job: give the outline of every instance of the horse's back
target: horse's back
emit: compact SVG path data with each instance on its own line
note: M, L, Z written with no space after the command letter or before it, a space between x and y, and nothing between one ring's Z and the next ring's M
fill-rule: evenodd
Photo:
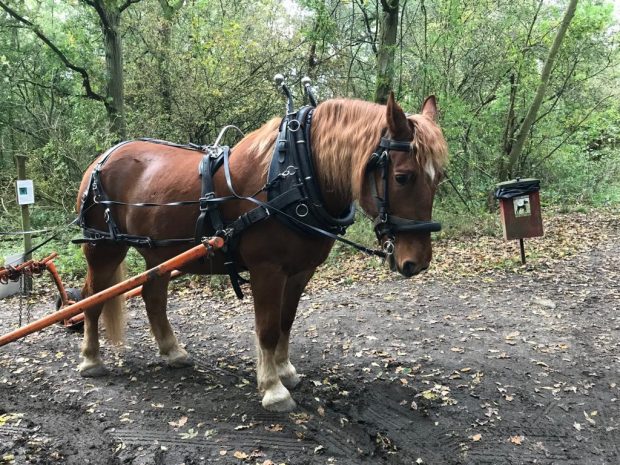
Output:
M100 169L100 187L109 200L125 203L167 203L181 201L197 201L201 193L200 177L198 173L198 166L204 154L195 150L143 141L132 141L122 145L112 152ZM191 237L198 212L197 205L181 206L143 207L128 207L120 205L115 205L110 208L117 225L124 231L130 234L145 235L156 237L179 237L181 231ZM103 208L98 206L88 211L86 220L89 226L102 228ZM93 170L103 156L99 156L85 172L78 196L78 212L84 191L88 188ZM166 231L168 223L172 226L171 231Z

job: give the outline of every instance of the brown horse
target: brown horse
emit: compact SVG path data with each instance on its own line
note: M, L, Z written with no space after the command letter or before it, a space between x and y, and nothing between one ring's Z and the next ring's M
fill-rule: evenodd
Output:
M312 120L312 155L318 183L327 210L335 215L355 200L372 218L379 215L375 195L388 185L389 213L408 220L430 220L436 186L447 159L447 146L441 131L435 122L436 104L434 97L427 98L419 115L406 115L391 95L387 106L347 99L328 100L317 107ZM326 260L334 241L330 238L314 236L294 231L272 217L244 230L234 251L237 267L249 271L254 302L258 357L257 380L264 408L275 411L288 411L296 407L289 391L301 381L289 358L289 336L301 294L317 267ZM196 170L203 156L200 152L142 141L132 141L116 149L101 170L100 180L109 198L116 201L164 203L181 200L197 200L201 194L201 182ZM193 236L198 210L196 205L139 208L123 205L109 207L119 229L128 234L149 236L158 239ZM241 195L252 196L264 186L280 120L274 119L241 140L231 151L230 172L233 188ZM192 364L188 354L178 343L166 315L168 276L145 284L142 294L150 324L161 354L171 366L186 366ZM108 338L121 339L122 310L116 301L86 311L81 370L82 376L97 376L106 372L99 354L98 321L103 309ZM117 282L128 246L109 243L86 243L82 246L89 266L83 296L91 295ZM428 268L432 256L430 231L402 231L395 234L391 266L408 278ZM378 171L368 177L367 168L370 157L382 136L410 144L389 150L390 163L385 177ZM149 268L189 248L190 244L138 249ZM225 272L223 255L218 252L210 260L190 264L181 271L200 274L221 274ZM246 200L233 200L220 206L224 220L231 221L256 206ZM89 227L107 230L103 205L95 203L86 212L84 217ZM222 196L230 195L223 168L214 174L215 194ZM78 210L89 185L92 165L81 183ZM381 242L389 239L380 233ZM265 201L265 193L256 196Z

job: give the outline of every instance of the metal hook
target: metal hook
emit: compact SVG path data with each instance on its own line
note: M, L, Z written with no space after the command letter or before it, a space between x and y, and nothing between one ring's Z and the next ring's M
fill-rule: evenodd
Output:
M233 125L228 125L221 129L221 130L216 140L213 145L213 147L218 147L221 139L223 138L225 134L228 130L233 129L243 138L245 135L237 126Z
M287 114L292 114L294 111L294 105L292 95L289 89L284 83L284 76L278 73L274 77L274 82L275 84L287 99Z
M306 76L302 78L301 83L310 102L312 106L316 107L317 105L317 101L315 96L314 91L311 85L311 79L307 76Z

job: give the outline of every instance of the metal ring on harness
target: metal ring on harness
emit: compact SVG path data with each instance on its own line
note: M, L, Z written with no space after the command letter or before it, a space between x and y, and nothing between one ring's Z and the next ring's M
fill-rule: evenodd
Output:
M304 203L299 203L301 204L298 204L295 210L296 215L301 218L308 216L309 210L308 206Z
M390 256L394 254L395 246L392 238L390 238L385 241L383 245L383 249L384 253L388 256Z
M293 119L289 121L287 125L288 129L292 132L296 132L300 129L301 125L299 121L297 119Z

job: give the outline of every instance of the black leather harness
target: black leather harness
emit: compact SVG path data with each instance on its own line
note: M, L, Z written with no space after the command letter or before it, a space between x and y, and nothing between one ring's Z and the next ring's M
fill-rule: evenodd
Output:
M239 298L244 297L239 284L246 282L239 274L233 255L241 233L253 225L272 216L298 232L338 240L366 253L384 257L393 252L393 241L396 233L400 231L433 232L442 229L439 223L399 218L389 213L388 187L390 150L410 151L411 142L382 138L377 148L370 158L366 171L367 177L372 178L375 169L382 169L383 196L378 195L374 179L369 179L372 195L376 199L378 214L374 221L375 232L380 241L385 235L392 250L382 250L369 249L339 236L354 222L355 208L352 203L339 217L332 216L325 208L321 192L317 183L311 153L311 124L314 107L305 106L295 113L289 111L281 122L273 153L266 184L252 196L241 196L235 190L231 179L229 161L232 152L228 146L213 146L181 145L154 139L137 139L144 141L199 151L205 153L197 169L201 179L201 196L199 200L171 202L163 204L149 203L127 203L111 200L106 194L100 180L101 169L114 151L128 142L123 142L109 149L101 156L92 173L87 188L84 192L78 218L84 237L72 242L96 244L102 242L149 248L202 242L203 237L217 235L226 239L226 245L222 250L225 255L225 266L236 294ZM114 219L110 209L112 205L123 205L137 207L196 205L200 207L193 238L155 239L145 236L132 235L121 232ZM255 208L243 214L234 221L226 223L221 216L219 205L230 200L246 200L256 204ZM85 211L98 204L104 205L104 219L108 228L107 232L87 226L85 219ZM231 195L217 198L214 187L213 176L223 166L226 182ZM261 192L267 192L268 198L266 203L255 198Z

